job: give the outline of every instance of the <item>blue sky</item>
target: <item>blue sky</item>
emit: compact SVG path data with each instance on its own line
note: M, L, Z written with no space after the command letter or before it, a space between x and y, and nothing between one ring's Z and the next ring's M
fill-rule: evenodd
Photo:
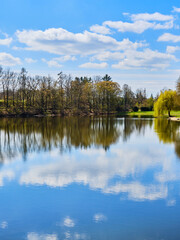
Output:
M125 83L129 84L134 89L141 87L146 87L148 93L152 92L155 93L164 87L171 88L175 88L175 83L180 74L180 64L179 60L180 56L180 5L179 0L150 1L114 0L109 1L105 0L93 1L95 0L68 0L64 1L58 0L1 0L0 29L0 65L4 68L10 67L11 69L19 71L23 65L32 75L36 74L45 75L49 74L55 77L59 71L72 74L72 76L88 76L103 75L107 73L112 76L113 80L119 82L121 86Z

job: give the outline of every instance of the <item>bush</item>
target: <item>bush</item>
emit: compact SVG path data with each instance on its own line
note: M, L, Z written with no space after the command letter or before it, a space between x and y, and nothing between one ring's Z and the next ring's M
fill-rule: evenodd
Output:
M141 111L150 111L153 110L149 108L151 107L141 107Z
M134 112L138 112L139 108L136 106L134 106L133 109Z

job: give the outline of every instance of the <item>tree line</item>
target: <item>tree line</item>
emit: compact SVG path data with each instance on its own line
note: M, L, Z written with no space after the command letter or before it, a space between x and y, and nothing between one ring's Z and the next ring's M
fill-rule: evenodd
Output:
M91 114L95 115L102 114L108 114L116 112L138 111L139 109L143 111L152 110L155 100L152 95L148 98L146 94L146 89L138 89L134 93L126 83L121 88L118 83L113 81L110 76L106 74L104 77L98 76L92 77L79 77L71 78L73 77L62 72L58 73L56 80L50 76L30 76L24 67L21 70L19 74L9 69L3 70L0 66L0 114L16 114L14 115L23 114L35 115L38 114L56 114L65 115L82 114L86 115Z

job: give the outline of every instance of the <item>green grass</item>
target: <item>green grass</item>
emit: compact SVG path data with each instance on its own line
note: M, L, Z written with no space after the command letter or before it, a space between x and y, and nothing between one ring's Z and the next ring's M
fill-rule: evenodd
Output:
M172 116L176 117L180 117L180 111L172 111L171 114Z
M154 111L141 111L143 112L140 111L138 112L128 112L127 115L130 116L154 116ZM178 117L180 117L180 111L171 111L171 116ZM168 114L165 114L164 117L168 117Z
M140 111L136 112L128 112L127 115L132 116L154 116L154 111Z

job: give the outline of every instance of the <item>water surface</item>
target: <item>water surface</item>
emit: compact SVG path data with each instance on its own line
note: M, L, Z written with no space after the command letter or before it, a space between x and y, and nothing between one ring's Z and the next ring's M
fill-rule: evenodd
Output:
M176 122L171 122L165 119L137 118L64 118L0 119L0 239L27 240L55 240L68 239L117 240L121 239L128 240L167 240L180 239L180 124Z

